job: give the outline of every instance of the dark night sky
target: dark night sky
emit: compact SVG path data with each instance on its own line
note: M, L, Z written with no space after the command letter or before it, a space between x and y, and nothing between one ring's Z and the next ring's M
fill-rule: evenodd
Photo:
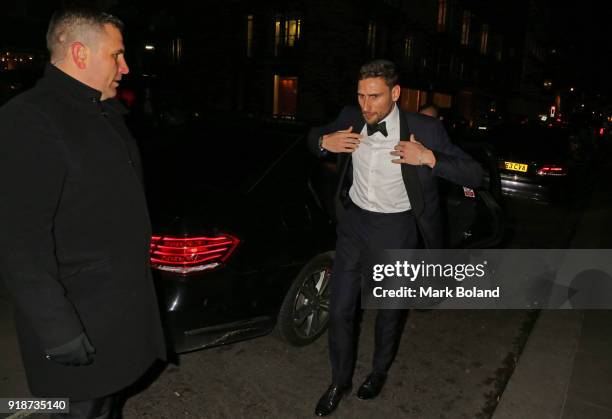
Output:
M567 59L565 63L570 70L569 74L574 73L578 82L582 82L587 87L611 91L610 74L610 67L612 63L612 5L608 2L599 2L591 0L578 2L580 8L574 3L553 2L553 37L555 44L567 51Z
M573 82L591 90L604 91L612 94L612 85L609 81L609 69L612 63L612 3L592 0L585 0L578 2L562 2L550 0L535 0L536 3L546 4L550 7L551 17L548 29L553 45L563 54L561 62L562 73L568 82ZM23 47L44 48L44 34L46 22L53 9L64 2L61 0L29 0L28 4L27 15L35 18L29 27L22 26L16 29L0 29L0 46L9 44ZM171 8L167 5L171 2L131 0L98 0L93 3L111 5L116 3L120 6L129 5L133 7L146 7L149 14L159 5L163 5L170 13L173 8L180 7L181 1L173 3ZM18 0L3 0L3 9L10 11L23 10L25 2ZM19 46L14 42L15 37L21 40ZM495 8L494 2L487 5ZM502 9L495 12L501 13Z

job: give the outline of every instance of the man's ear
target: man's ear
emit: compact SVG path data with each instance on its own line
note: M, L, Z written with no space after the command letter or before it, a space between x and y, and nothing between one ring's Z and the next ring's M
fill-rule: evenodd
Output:
M79 42L75 42L71 44L70 49L71 58L74 64L80 69L85 69L86 67L89 53L89 49L86 46Z
M395 85L392 89L391 91L391 95L392 99L394 102L398 100L400 96L401 91L401 87L399 85Z

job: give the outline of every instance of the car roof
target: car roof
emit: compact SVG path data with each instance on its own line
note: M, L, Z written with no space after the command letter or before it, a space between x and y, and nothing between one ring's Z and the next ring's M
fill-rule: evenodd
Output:
M294 129L284 129L273 124L235 117L226 117L215 116L214 118L188 122L170 129L156 129L151 136L139 138L146 181L149 185L149 189L162 191L167 194L197 193L206 190L222 190L226 192L246 193L281 157L303 137L303 131Z

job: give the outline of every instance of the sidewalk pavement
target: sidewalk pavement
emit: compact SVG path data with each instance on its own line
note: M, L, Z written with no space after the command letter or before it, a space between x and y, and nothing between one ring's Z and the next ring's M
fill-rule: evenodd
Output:
M522 354L493 415L493 419L522 418L546 419L550 418L561 419L582 418L597 419L612 418L612 310L559 310L555 311L542 311L529 337ZM612 248L612 218L609 213L612 206L612 187L601 178L592 196L591 201L580 222L570 248L592 248L607 249Z
M560 419L581 418L597 419L612 418L612 344L612 311L586 311L569 310L542 312L531 334L512 376L509 381L492 419L525 418L544 419L551 418Z

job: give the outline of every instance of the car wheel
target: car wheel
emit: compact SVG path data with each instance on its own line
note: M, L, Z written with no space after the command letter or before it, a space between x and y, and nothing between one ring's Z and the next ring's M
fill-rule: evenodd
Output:
M313 342L324 333L328 326L329 316L329 287L333 262L334 252L328 252L316 256L304 266L294 281L286 295L280 309L277 324L278 331L282 339L294 346L304 346Z

